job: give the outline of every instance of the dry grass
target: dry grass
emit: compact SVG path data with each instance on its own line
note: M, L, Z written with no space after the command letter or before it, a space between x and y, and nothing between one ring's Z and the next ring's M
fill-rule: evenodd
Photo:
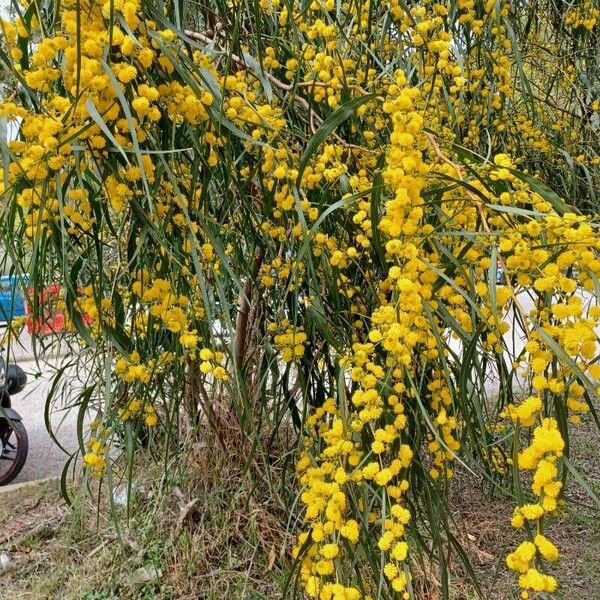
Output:
M236 600L240 598L262 600L279 598L287 563L289 539L286 535L287 500L277 490L278 464L263 449L256 452L247 470L242 458L250 453L235 428L219 424L220 443L210 435L189 445L184 459L168 469L166 478L162 466L146 458L136 471L140 473L130 497L129 516L124 505L111 512L108 492L95 486L93 493L80 489L71 511L54 487L47 484L0 495L0 529L3 533L0 550L9 554L12 564L0 574L0 590L10 590L11 599L49 600L174 599ZM266 472L264 461L269 461L270 483L257 475ZM127 486L120 484L117 495L123 496ZM98 493L100 510L97 515Z

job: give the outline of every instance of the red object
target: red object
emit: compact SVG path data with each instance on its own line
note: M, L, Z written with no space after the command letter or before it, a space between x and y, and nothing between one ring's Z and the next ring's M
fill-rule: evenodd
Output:
M30 334L43 335L47 335L61 331L64 327L64 312L57 307L60 297L61 288L57 285L49 285L39 295L39 310L41 314L35 321L32 312L32 307L29 301L26 302L26 311L28 318L26 325L27 330ZM34 292L33 288L28 288L28 300L31 299Z
M46 287L39 295L39 310L41 314L35 321L32 312L32 308L29 302L26 302L26 312L28 319L26 324L27 330L30 334L40 335L44 336L60 332L65 328L65 319L64 310L59 307L62 302L62 288L58 285L54 284ZM87 326L91 323L91 317L85 314L82 319ZM34 292L33 288L28 288L28 299L32 297Z

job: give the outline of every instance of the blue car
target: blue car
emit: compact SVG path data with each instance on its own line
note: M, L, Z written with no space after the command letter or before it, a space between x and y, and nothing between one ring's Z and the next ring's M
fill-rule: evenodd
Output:
M26 286L27 280L26 276L13 275L9 276L0 276L0 322L10 321L12 318L26 315L26 310L22 292L24 283Z

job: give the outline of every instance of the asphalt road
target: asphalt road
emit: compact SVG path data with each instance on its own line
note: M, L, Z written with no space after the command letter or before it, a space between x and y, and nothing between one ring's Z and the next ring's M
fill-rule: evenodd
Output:
M47 478L60 475L69 455L62 450L52 439L47 430L44 420L44 409L50 385L48 373L41 375L37 380L32 380L34 375L39 373L38 368L34 362L19 362L20 366L27 372L30 382L23 392L13 397L13 407L21 415L28 434L29 442L29 451L26 463L14 483ZM69 411L56 407L50 414L50 421L53 433L61 445L69 452L74 452L77 448L76 425L76 411Z
M29 336L23 334L20 341L22 345L11 346L10 362L14 362L24 369L28 376L28 384L22 392L12 397L12 406L21 416L28 434L29 450L27 460L21 472L13 482L14 484L59 476L70 454L78 448L76 432L77 415L75 410L68 410L64 407L70 402L68 397L57 397L52 403L52 409L50 413L50 422L52 431L58 441L69 453L65 453L54 441L47 430L44 418L46 401L50 392L53 367L62 361L59 355L46 363L33 361Z

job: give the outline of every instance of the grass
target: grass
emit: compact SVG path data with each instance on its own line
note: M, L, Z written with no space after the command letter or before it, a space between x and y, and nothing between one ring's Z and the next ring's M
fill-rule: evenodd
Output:
M94 485L91 492L82 488L78 489L73 508L69 509L54 485L48 484L19 489L0 495L0 552L6 552L11 558L10 566L0 573L0 589L11 591L11 598L39 600L177 599L200 598L207 600L239 599L262 600L279 598L284 576L289 540L281 524L281 507L275 493L259 492L251 471L244 472L234 448L228 457L216 445L209 448L201 443L200 449L192 447L184 461L165 478L161 467L147 456L139 467L129 504L129 518L126 505L111 512L109 492ZM125 497L126 487L119 485L112 497Z
M147 454L138 465L127 517L127 506L118 506L111 515L108 491L95 485L88 490L74 488L74 506L69 509L52 482L0 494L0 550L12 558L9 567L0 572L0 589L17 599L48 600L168 599L239 600L274 600L282 597L281 591L289 565L290 536L285 532L287 505L280 489L261 480L268 461L271 474L278 480L278 461L259 452L249 469L242 464L243 449L231 430L224 445L203 440L189 445L184 459L165 476L159 461ZM504 568L504 555L522 539L523 532L511 529L509 522L513 506L510 500L497 495L490 497L489 490L470 474L457 469L450 503L459 537L474 567L486 600L516 600L519 596L514 576ZM571 507L548 521L548 536L558 544L562 556L554 571L562 586L556 596L560 600L588 600L596 597L600 584L600 568L596 549L600 546L600 518L583 489L572 480L567 491ZM570 457L595 491L600 491L600 440L592 422L575 428ZM456 560L451 568L453 600L474 600L477 596L463 567ZM423 571L430 584L420 600L437 600L435 567ZM118 485L115 498L123 498L126 488Z

